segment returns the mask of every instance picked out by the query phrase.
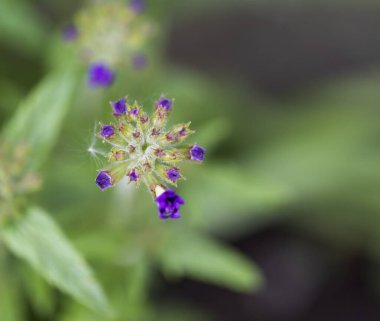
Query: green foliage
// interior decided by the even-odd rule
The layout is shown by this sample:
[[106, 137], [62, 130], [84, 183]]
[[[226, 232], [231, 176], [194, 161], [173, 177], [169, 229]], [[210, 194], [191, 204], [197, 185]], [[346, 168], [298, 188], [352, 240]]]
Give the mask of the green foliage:
[[[42, 65], [48, 73], [17, 106], [25, 90], [17, 77], [2, 76], [0, 80], [1, 141], [7, 143], [8, 152], [0, 161], [0, 165], [7, 161], [7, 155], [24, 143], [32, 149], [25, 163], [25, 170], [38, 171], [44, 181], [44, 188], [32, 200], [52, 212], [69, 236], [65, 237], [51, 215], [36, 207], [30, 207], [31, 199], [25, 197], [12, 199], [18, 211], [1, 212], [0, 243], [0, 319], [8, 321], [30, 321], [26, 304], [41, 318], [64, 321], [104, 321], [108, 316], [110, 300], [116, 313], [111, 318], [118, 321], [180, 320], [210, 320], [198, 307], [189, 306], [181, 299], [175, 300], [153, 297], [163, 284], [155, 279], [157, 267], [164, 273], [168, 280], [189, 277], [240, 292], [259, 291], [265, 284], [265, 276], [252, 261], [217, 238], [233, 240], [269, 224], [284, 220], [288, 227], [349, 252], [354, 250], [376, 262], [380, 262], [380, 200], [379, 106], [379, 75], [375, 73], [329, 83], [324, 87], [305, 92], [303, 97], [290, 97], [275, 102], [244, 91], [244, 87], [228, 74], [225, 79], [206, 76], [161, 61], [154, 46], [150, 48], [148, 69], [141, 71], [118, 67], [116, 83], [108, 90], [92, 90], [81, 87], [86, 65], [81, 71], [73, 47], [45, 28], [28, 0], [2, 0], [0, 7], [0, 42], [7, 52], [15, 52], [36, 62], [38, 66], [15, 67], [20, 79], [26, 78]], [[176, 98], [172, 121], [192, 120], [195, 141], [207, 149], [206, 160], [202, 166], [184, 168], [183, 173], [188, 179], [178, 192], [186, 201], [180, 221], [162, 222], [157, 219], [155, 205], [144, 192], [122, 185], [112, 191], [101, 193], [93, 182], [97, 167], [86, 152], [91, 140], [94, 122], [110, 112], [108, 102], [124, 95], [142, 102], [144, 106], [152, 106], [151, 96], [158, 97], [163, 94]], [[179, 24], [184, 20], [241, 5], [244, 9], [265, 5], [262, 0], [220, 1], [191, 1], [184, 3], [172, 0], [163, 3], [151, 1], [148, 12], [159, 19], [162, 39], [167, 36], [165, 28], [176, 18]], [[107, 300], [98, 282], [80, 253], [90, 259], [107, 291]], [[46, 11], [58, 12], [66, 4], [46, 3]], [[67, 300], [55, 287], [77, 300]], [[291, 1], [298, 6], [310, 5], [299, 1]], [[374, 279], [380, 279], [376, 269]], [[12, 112], [14, 117], [5, 124]], [[316, 0], [309, 4], [326, 1]], [[69, 17], [59, 16], [62, 21]]]
[[74, 71], [70, 68], [65, 72], [61, 72], [49, 75], [45, 78], [20, 106], [11, 120], [6, 126], [2, 132], [2, 136], [9, 148], [14, 148], [21, 143], [33, 148], [33, 152], [29, 157], [27, 165], [28, 169], [34, 169], [39, 166], [55, 143], [62, 123], [70, 105], [76, 86], [76, 79]]
[[[194, 184], [188, 184], [183, 187], [185, 197], [192, 200], [189, 205], [192, 220], [201, 227], [218, 234], [226, 236], [232, 236], [237, 233], [241, 233], [245, 230], [249, 230], [253, 227], [257, 227], [275, 218], [282, 213], [269, 212], [272, 210], [284, 205], [288, 204], [293, 200], [294, 196], [291, 188], [282, 184], [274, 179], [266, 179], [262, 178], [258, 175], [254, 175], [251, 169], [241, 164], [239, 169], [233, 163], [221, 163], [219, 164], [206, 164], [201, 168], [196, 168], [197, 174], [193, 172], [195, 177], [192, 178]], [[205, 198], [204, 190], [208, 191]]]
[[22, 264], [18, 267], [20, 280], [21, 280], [25, 293], [30, 300], [31, 305], [38, 315], [46, 318], [53, 316], [56, 305], [56, 290], [35, 270], [26, 262], [26, 264]]
[[106, 299], [100, 287], [94, 278], [89, 268], [85, 262], [68, 241], [55, 223], [49, 217], [45, 212], [37, 208], [31, 208], [24, 217], [20, 217], [14, 222], [8, 224], [2, 227], [1, 232], [2, 238], [12, 252], [23, 259], [30, 263], [36, 271], [37, 271], [50, 282], [71, 295], [84, 304], [93, 309], [102, 313], [109, 313], [109, 307]]
[[43, 40], [45, 40], [46, 35], [44, 27], [41, 21], [42, 21], [28, 1], [20, 0], [1, 0], [0, 21], [0, 41], [15, 48], [35, 55], [39, 51], [43, 48]]
[[377, 145], [380, 135], [377, 119], [380, 111], [378, 105], [379, 96], [378, 85], [380, 78], [378, 73], [370, 73], [365, 76], [332, 83], [324, 88], [309, 92], [306, 98], [293, 101], [291, 107], [309, 106], [306, 110], [279, 114], [272, 124], [276, 131], [269, 145], [252, 157], [252, 172], [271, 179], [276, 179], [293, 188], [294, 201], [291, 206], [298, 209], [298, 215], [290, 219], [291, 226], [302, 233], [321, 239], [347, 251], [362, 250], [375, 260], [379, 261], [379, 214], [380, 204], [378, 200], [378, 194], [380, 190], [380, 151]]
[[236, 291], [252, 291], [262, 285], [262, 277], [260, 272], [254, 264], [232, 249], [217, 242], [202, 234], [191, 231], [185, 231], [179, 230], [175, 232], [171, 231], [167, 241], [162, 244], [158, 255], [158, 259], [164, 271], [170, 276], [188, 276], [229, 288]]
[[[1, 297], [0, 314], [3, 319], [9, 321], [20, 321], [25, 320], [25, 308], [20, 304], [22, 297], [20, 291], [18, 290], [19, 280], [17, 280], [17, 273], [10, 274], [9, 271], [12, 267], [8, 264], [10, 263], [6, 260], [4, 248], [0, 242], [0, 293]], [[11, 272], [15, 272], [14, 270]]]

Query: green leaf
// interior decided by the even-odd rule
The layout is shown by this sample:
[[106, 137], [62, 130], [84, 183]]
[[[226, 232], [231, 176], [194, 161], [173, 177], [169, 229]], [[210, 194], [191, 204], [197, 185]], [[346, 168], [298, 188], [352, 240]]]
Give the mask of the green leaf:
[[65, 71], [49, 75], [39, 84], [21, 104], [17, 109], [16, 113], [4, 129], [2, 135], [7, 145], [13, 148], [18, 144], [23, 143], [34, 149], [28, 158], [28, 168], [35, 168], [43, 161], [54, 144], [56, 140], [64, 118], [68, 110], [76, 85], [76, 79], [74, 69], [69, 69]]
[[100, 313], [109, 313], [109, 307], [105, 296], [101, 288], [93, 276], [91, 270], [83, 259], [65, 237], [58, 227], [45, 212], [37, 208], [31, 208], [24, 217], [19, 218], [16, 222], [6, 225], [2, 227], [2, 236], [7, 246], [13, 253], [29, 262], [37, 272], [38, 272], [48, 281], [55, 285], [63, 291], [71, 295], [85, 305]]
[[204, 235], [194, 232], [186, 231], [177, 231], [172, 233], [160, 247], [158, 253], [158, 259], [164, 271], [170, 276], [188, 276], [220, 285], [236, 291], [250, 291], [256, 289], [262, 285], [262, 276], [255, 264], [233, 249], [218, 243]]

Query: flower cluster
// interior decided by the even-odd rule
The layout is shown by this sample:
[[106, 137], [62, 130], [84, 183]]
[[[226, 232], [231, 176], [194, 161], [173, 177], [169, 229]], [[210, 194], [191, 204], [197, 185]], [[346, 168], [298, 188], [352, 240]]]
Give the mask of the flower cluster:
[[140, 15], [144, 9], [144, 3], [140, 0], [131, 0], [129, 4], [114, 2], [107, 2], [95, 4], [79, 12], [76, 17], [74, 25], [69, 25], [63, 31], [63, 38], [67, 41], [74, 42], [78, 49], [82, 59], [89, 63], [88, 76], [88, 84], [92, 87], [103, 87], [110, 86], [113, 82], [116, 75], [115, 71], [116, 67], [127, 62], [136, 69], [142, 69], [146, 64], [146, 58], [142, 51], [147, 39], [153, 32], [153, 25]]
[[180, 206], [184, 204], [183, 199], [169, 186], [176, 187], [178, 181], [184, 178], [178, 166], [182, 162], [187, 160], [197, 162], [203, 162], [205, 149], [196, 144], [188, 145], [183, 144], [187, 137], [194, 132], [189, 128], [190, 122], [176, 125], [166, 130], [167, 119], [173, 108], [173, 100], [163, 96], [155, 103], [153, 115], [149, 117], [137, 102], [130, 103], [125, 97], [111, 103], [112, 111], [116, 121], [110, 124], [101, 124], [97, 136], [110, 145], [110, 150], [107, 155], [108, 165], [99, 171], [95, 182], [102, 191], [117, 184], [123, 177], [127, 176], [128, 180], [138, 186], [141, 182], [147, 186], [156, 201], [158, 208], [159, 217], [163, 219], [180, 217]]
[[[41, 185], [41, 179], [37, 174], [27, 169], [27, 161], [31, 151], [31, 148], [25, 144], [20, 143], [12, 148], [8, 145], [0, 142], [0, 214], [3, 213], [8, 214], [12, 212], [16, 202], [21, 200], [26, 195], [37, 191]], [[0, 216], [0, 221], [3, 219]]]

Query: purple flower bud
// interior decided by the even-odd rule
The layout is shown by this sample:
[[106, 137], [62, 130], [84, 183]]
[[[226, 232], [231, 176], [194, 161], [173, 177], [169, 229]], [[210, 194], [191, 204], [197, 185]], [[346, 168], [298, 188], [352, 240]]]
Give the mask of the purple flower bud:
[[195, 160], [202, 161], [204, 160], [204, 154], [206, 150], [203, 148], [195, 144], [191, 147], [190, 152], [190, 156], [191, 160]]
[[131, 109], [130, 112], [131, 115], [136, 116], [138, 113], [138, 109], [137, 108], [135, 109]]
[[62, 32], [62, 36], [65, 41], [69, 42], [73, 41], [77, 38], [78, 34], [78, 31], [75, 25], [72, 24], [65, 27]]
[[102, 191], [110, 187], [112, 187], [112, 179], [110, 175], [106, 172], [102, 171], [99, 171], [98, 175], [96, 178], [96, 183]]
[[179, 131], [178, 135], [181, 137], [186, 136], [188, 133], [186, 129], [184, 128], [183, 128]]
[[128, 145], [127, 149], [128, 147], [128, 152], [131, 154], [135, 152], [136, 151], [136, 147], [132, 145]]
[[137, 54], [132, 57], [132, 63], [133, 67], [137, 70], [141, 70], [142, 69], [146, 66], [147, 62], [146, 56], [142, 54]]
[[153, 128], [151, 132], [151, 136], [157, 136], [161, 133], [160, 132], [157, 128]]
[[180, 206], [184, 204], [184, 200], [178, 195], [176, 194], [174, 190], [167, 190], [164, 192], [154, 200], [156, 201], [158, 207], [158, 211], [160, 219], [165, 219], [169, 218], [176, 219], [180, 218]]
[[138, 179], [138, 175], [135, 169], [133, 169], [128, 175], [130, 179], [130, 181], [137, 181]]
[[136, 139], [140, 138], [141, 137], [141, 133], [137, 130], [139, 129], [135, 129], [133, 133], [132, 132], [132, 136]]
[[142, 12], [143, 11], [145, 6], [144, 5], [144, 1], [142, 0], [131, 0], [129, 4], [130, 9], [136, 13], [138, 14]]
[[142, 113], [141, 117], [140, 118], [141, 123], [143, 124], [147, 124], [147, 123], [149, 119], [146, 113]]
[[174, 168], [170, 168], [167, 172], [167, 175], [169, 179], [173, 182], [175, 182], [179, 179], [180, 175], [178, 170]]
[[88, 81], [90, 86], [93, 87], [104, 87], [109, 86], [113, 83], [115, 76], [114, 72], [107, 66], [105, 64], [101, 63], [94, 63], [89, 67], [88, 72]]
[[166, 98], [167, 97], [161, 97], [157, 102], [157, 107], [161, 107], [169, 111], [170, 109], [171, 111], [172, 102], [171, 100]]
[[109, 161], [119, 161], [124, 160], [126, 156], [126, 152], [124, 150], [120, 149], [116, 149], [112, 150], [109, 156]]
[[127, 109], [126, 102], [125, 98], [122, 98], [117, 101], [113, 102], [111, 102], [111, 105], [113, 109], [114, 110], [113, 115], [118, 116], [125, 114]]
[[113, 134], [114, 136], [115, 131], [112, 125], [103, 125], [101, 131], [100, 130], [100, 135], [105, 138], [110, 138]]

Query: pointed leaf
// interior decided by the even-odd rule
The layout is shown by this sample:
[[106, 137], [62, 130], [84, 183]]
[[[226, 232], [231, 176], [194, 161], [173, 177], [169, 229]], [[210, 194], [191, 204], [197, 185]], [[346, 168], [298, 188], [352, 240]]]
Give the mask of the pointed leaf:
[[52, 219], [43, 210], [36, 208], [31, 208], [24, 217], [20, 217], [17, 221], [2, 227], [1, 235], [9, 249], [15, 254], [30, 263], [36, 271], [40, 273], [45, 279], [55, 285], [63, 291], [71, 295], [79, 301], [92, 309], [102, 313], [107, 313], [109, 310], [109, 306], [101, 288], [93, 276], [91, 270], [83, 259], [72, 246]]

